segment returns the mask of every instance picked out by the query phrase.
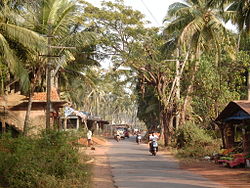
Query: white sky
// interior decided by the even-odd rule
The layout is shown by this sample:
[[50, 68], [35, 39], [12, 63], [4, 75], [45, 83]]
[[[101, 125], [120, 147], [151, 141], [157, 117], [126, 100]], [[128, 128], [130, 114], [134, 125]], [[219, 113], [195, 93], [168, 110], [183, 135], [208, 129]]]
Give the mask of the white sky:
[[[130, 6], [134, 9], [138, 10], [143, 14], [145, 15], [145, 19], [151, 22], [150, 26], [162, 27], [163, 25], [163, 20], [166, 15], [169, 5], [170, 5], [175, 2], [181, 2], [181, 0], [124, 0], [125, 5]], [[85, 0], [96, 6], [100, 5], [103, 0]], [[231, 30], [236, 31], [236, 27], [234, 26], [233, 26], [230, 22], [226, 24], [226, 27]], [[104, 0], [107, 1], [115, 1], [113, 0]]]
[[[162, 25], [163, 20], [166, 15], [169, 5], [175, 2], [178, 2], [178, 0], [124, 0], [125, 5], [130, 6], [134, 9], [138, 10], [144, 14], [145, 15], [145, 19], [150, 21], [152, 24], [149, 26], [154, 26], [161, 27]], [[100, 5], [100, 2], [103, 0], [87, 0], [87, 1], [96, 6]]]

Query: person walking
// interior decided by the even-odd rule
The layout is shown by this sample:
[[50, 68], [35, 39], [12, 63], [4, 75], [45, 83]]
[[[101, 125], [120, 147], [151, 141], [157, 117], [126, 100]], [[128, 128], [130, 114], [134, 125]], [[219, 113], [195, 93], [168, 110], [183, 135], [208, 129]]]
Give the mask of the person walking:
[[92, 131], [90, 130], [88, 130], [87, 135], [88, 142], [88, 146], [89, 148], [92, 144]]

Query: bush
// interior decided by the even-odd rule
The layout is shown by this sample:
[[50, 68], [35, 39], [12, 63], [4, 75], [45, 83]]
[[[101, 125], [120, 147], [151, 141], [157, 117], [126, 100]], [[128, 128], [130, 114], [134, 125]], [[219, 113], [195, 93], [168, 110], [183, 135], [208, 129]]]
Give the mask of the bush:
[[3, 135], [0, 139], [0, 187], [28, 187], [26, 188], [39, 187], [87, 187], [89, 182], [89, 168], [85, 163], [79, 164], [78, 148], [73, 145], [72, 141], [76, 139], [69, 132], [48, 131], [50, 132], [43, 132], [39, 137], [35, 138], [21, 136], [17, 138], [11, 138], [10, 135]]
[[196, 125], [189, 122], [177, 131], [175, 137], [176, 135], [176, 141], [177, 139], [176, 145], [178, 149], [178, 155], [182, 157], [192, 157], [197, 158], [202, 157], [208, 155], [212, 155], [214, 152], [219, 151], [220, 143], [219, 139], [215, 139], [205, 130]]

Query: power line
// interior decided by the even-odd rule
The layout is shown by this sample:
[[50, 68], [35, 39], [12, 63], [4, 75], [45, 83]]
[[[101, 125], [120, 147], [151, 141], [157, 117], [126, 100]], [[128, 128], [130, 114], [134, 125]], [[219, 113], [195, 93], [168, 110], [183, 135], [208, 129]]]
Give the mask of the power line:
[[143, 5], [147, 10], [151, 16], [158, 25], [161, 25], [159, 23], [153, 14], [147, 6], [143, 0], [141, 0], [141, 1]]

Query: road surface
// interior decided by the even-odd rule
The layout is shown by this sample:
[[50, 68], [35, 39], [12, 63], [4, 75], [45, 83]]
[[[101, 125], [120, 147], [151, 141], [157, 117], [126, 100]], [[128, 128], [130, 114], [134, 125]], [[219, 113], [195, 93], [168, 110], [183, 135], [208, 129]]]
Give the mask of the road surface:
[[108, 151], [108, 155], [114, 182], [116, 187], [121, 188], [203, 188], [207, 187], [220, 188], [224, 188], [224, 186], [220, 184], [211, 181], [206, 178], [200, 176], [184, 170], [179, 168], [178, 162], [170, 155], [164, 155], [160, 152], [157, 153], [157, 156], [152, 156], [148, 151], [148, 147], [146, 144], [142, 144], [138, 145], [135, 141], [135, 137], [130, 137], [129, 139], [121, 140], [119, 143], [114, 140], [110, 140], [111, 144]]

